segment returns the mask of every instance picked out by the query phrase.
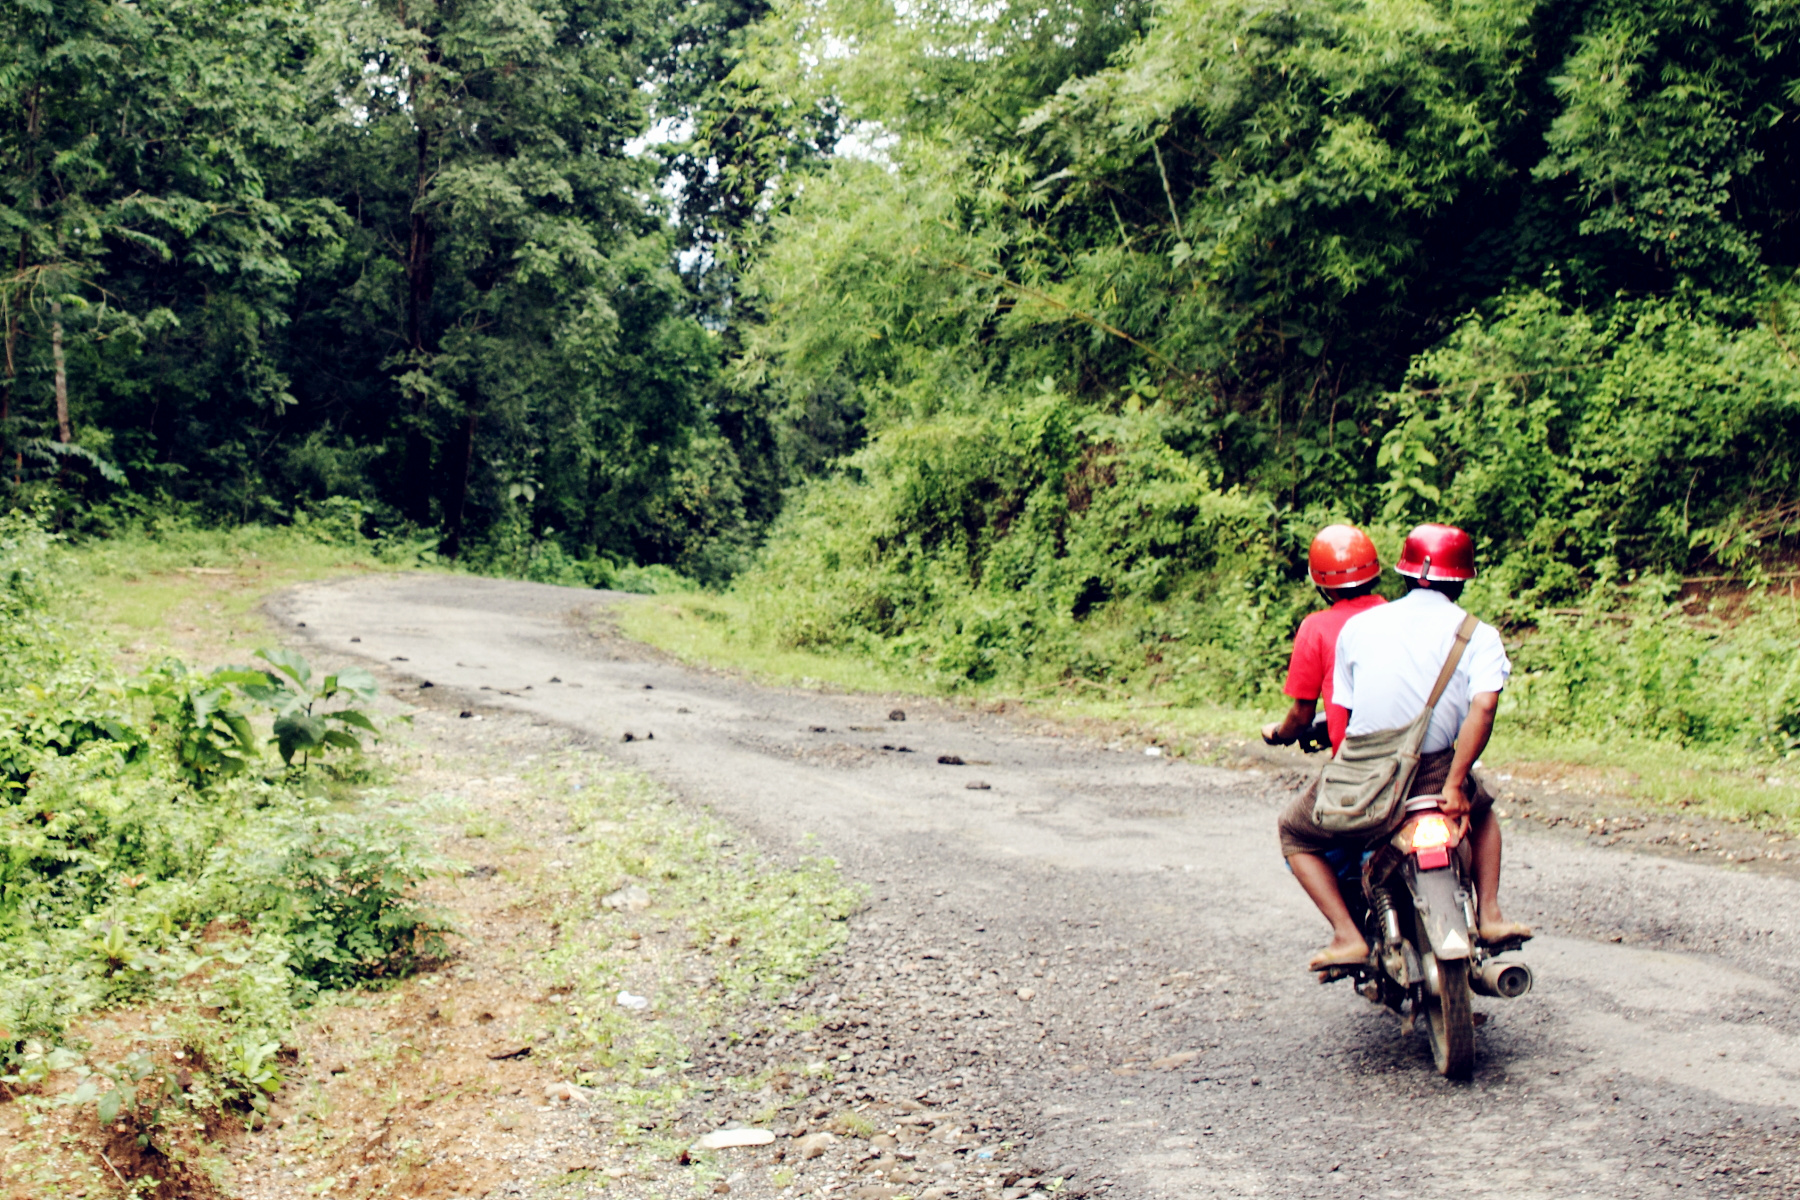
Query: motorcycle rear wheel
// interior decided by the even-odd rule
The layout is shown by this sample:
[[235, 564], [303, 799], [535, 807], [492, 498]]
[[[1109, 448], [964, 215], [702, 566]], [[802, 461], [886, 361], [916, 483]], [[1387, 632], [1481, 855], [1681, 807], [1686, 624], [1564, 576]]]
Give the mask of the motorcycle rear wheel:
[[1428, 1029], [1435, 1066], [1440, 1074], [1452, 1080], [1466, 1081], [1472, 1076], [1475, 1056], [1472, 996], [1469, 980], [1469, 964], [1467, 959], [1446, 960], [1439, 958], [1436, 963], [1441, 993], [1435, 996], [1426, 991], [1424, 998], [1427, 1011]]

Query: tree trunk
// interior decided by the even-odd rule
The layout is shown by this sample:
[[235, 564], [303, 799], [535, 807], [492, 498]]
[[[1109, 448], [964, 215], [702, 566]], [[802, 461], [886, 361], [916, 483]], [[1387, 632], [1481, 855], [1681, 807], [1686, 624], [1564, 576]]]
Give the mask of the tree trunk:
[[[17, 325], [16, 320], [9, 306], [6, 316], [5, 341], [5, 378], [4, 389], [0, 391], [0, 445], [4, 441], [10, 416], [10, 403], [16, 377], [15, 352]], [[13, 483], [16, 488], [19, 484], [23, 457], [15, 450], [15, 467]]]
[[63, 344], [62, 306], [60, 301], [52, 301], [51, 306], [52, 319], [51, 334], [55, 400], [59, 442], [66, 445], [72, 442], [72, 433], [69, 410], [66, 367]]
[[[429, 185], [431, 140], [421, 112], [416, 142], [415, 186], [406, 269], [408, 290], [407, 319], [410, 371], [428, 371], [429, 311], [433, 289], [433, 253], [435, 236], [425, 203]], [[403, 510], [409, 520], [420, 526], [430, 522], [431, 481], [431, 444], [425, 428], [429, 413], [429, 391], [418, 388], [408, 418], [405, 445]]]
[[[25, 177], [34, 183], [29, 207], [34, 210], [41, 208], [41, 201], [35, 190], [36, 176], [36, 147], [40, 124], [42, 79], [34, 82], [29, 95], [26, 126], [27, 144]], [[10, 401], [16, 374], [15, 350], [19, 325], [16, 305], [9, 305], [6, 338], [7, 376], [6, 416], [10, 416]], [[23, 280], [29, 258], [30, 234], [28, 229], [21, 231], [17, 264], [18, 277]], [[22, 449], [15, 447], [13, 484], [16, 489], [22, 485]]]
[[[16, 303], [9, 299], [6, 307], [5, 346], [5, 390], [0, 395], [0, 438], [7, 433], [4, 423], [10, 420], [10, 404], [17, 376], [16, 354], [19, 329], [19, 321]], [[23, 276], [28, 254], [29, 233], [21, 232], [18, 256], [18, 275]], [[16, 489], [22, 482], [22, 451], [15, 447], [12, 454], [14, 470], [13, 485]]]
[[478, 414], [474, 407], [469, 407], [453, 460], [455, 473], [445, 505], [446, 534], [442, 548], [447, 556], [453, 558], [458, 556], [462, 547], [461, 542], [477, 426]]

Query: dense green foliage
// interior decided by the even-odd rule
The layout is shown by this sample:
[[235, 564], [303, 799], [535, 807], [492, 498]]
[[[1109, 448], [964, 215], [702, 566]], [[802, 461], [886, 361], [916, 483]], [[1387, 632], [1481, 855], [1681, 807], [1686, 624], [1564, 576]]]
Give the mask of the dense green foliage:
[[[14, 266], [0, 290], [7, 346], [0, 431], [10, 487], [86, 529], [168, 499], [222, 520], [338, 522], [493, 573], [656, 591], [736, 578], [776, 639], [920, 664], [946, 681], [1089, 679], [1225, 700], [1266, 696], [1306, 594], [1298, 556], [1316, 525], [1343, 516], [1394, 533], [1424, 517], [1456, 520], [1479, 535], [1489, 578], [1474, 599], [1546, 654], [1570, 608], [1678, 625], [1695, 647], [1725, 635], [1665, 606], [1684, 573], [1766, 581], [1800, 530], [1800, 282], [1800, 7], [1784, 1], [1141, 0], [1028, 8], [829, 0], [572, 0], [531, 9], [492, 0], [13, 2], [0, 9], [0, 214]], [[1745, 722], [1679, 719], [1665, 733], [1755, 743]]]
[[[435, 920], [411, 895], [430, 861], [403, 826], [329, 796], [319, 773], [283, 769], [262, 747], [290, 707], [257, 703], [257, 694], [279, 690], [286, 676], [241, 667], [201, 675], [171, 661], [129, 677], [98, 656], [96, 632], [66, 615], [80, 601], [62, 552], [37, 525], [13, 517], [0, 522], [0, 726], [5, 729], [0, 802], [0, 1068], [29, 1082], [74, 1017], [100, 1007], [148, 997], [174, 1007], [219, 1103], [251, 1104], [280, 1083], [277, 1076], [256, 1077], [267, 1045], [281, 1040], [294, 1009], [320, 989], [397, 975], [439, 943]], [[356, 713], [351, 725], [367, 732], [367, 717], [338, 701], [314, 713]]]
[[[748, 332], [738, 378], [774, 390], [792, 414], [836, 413], [854, 452], [786, 509], [757, 567], [738, 584], [777, 637], [793, 645], [840, 646], [920, 664], [946, 681], [1091, 679], [1189, 700], [1243, 700], [1274, 691], [1288, 633], [1312, 602], [1299, 567], [1307, 538], [1329, 518], [1375, 525], [1389, 549], [1412, 521], [1447, 518], [1477, 533], [1488, 575], [1471, 602], [1521, 633], [1542, 627], [1520, 658], [1539, 673], [1533, 704], [1552, 723], [1569, 719], [1568, 688], [1596, 688], [1619, 706], [1584, 711], [1579, 728], [1620, 720], [1653, 733], [1754, 745], [1797, 703], [1777, 661], [1671, 609], [1667, 573], [1741, 573], [1754, 582], [1793, 531], [1800, 450], [1800, 361], [1790, 341], [1800, 246], [1791, 178], [1800, 110], [1800, 10], [1789, 4], [1476, 4], [1169, 0], [1147, 7], [964, 10], [829, 2], [782, 7], [744, 73], [795, 93], [840, 96], [848, 123], [887, 134], [883, 152], [838, 160], [772, 221], [744, 284], [765, 318]], [[1638, 612], [1661, 667], [1611, 674], [1562, 659], [1606, 646], [1608, 671], [1630, 656], [1603, 631], [1557, 632], [1557, 605]]]
[[69, 505], [119, 492], [190, 502], [219, 520], [277, 520], [327, 496], [358, 499], [378, 527], [437, 529], [451, 554], [551, 536], [574, 561], [675, 563], [713, 575], [730, 567], [743, 508], [734, 456], [707, 407], [720, 340], [699, 321], [673, 264], [673, 236], [654, 199], [655, 163], [624, 151], [648, 121], [648, 95], [635, 84], [676, 54], [676, 5], [650, 0], [526, 7], [490, 0], [390, 4], [151, 0], [137, 5], [19, 1], [0, 8], [0, 210], [10, 269], [0, 289], [7, 351], [0, 386], [0, 440], [10, 485]]

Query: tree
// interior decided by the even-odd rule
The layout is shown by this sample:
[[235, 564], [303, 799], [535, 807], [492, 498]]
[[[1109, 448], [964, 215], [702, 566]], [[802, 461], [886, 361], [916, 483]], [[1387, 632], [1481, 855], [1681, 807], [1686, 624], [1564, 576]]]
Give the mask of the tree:
[[[324, 22], [333, 32], [322, 56], [338, 87], [340, 117], [321, 137], [310, 183], [356, 214], [353, 250], [317, 280], [305, 327], [355, 343], [361, 363], [378, 362], [386, 378], [386, 395], [371, 396], [363, 380], [340, 386], [330, 371], [316, 371], [308, 403], [340, 412], [351, 400], [364, 411], [344, 412], [343, 427], [360, 439], [398, 441], [391, 487], [403, 515], [418, 524], [442, 523], [452, 553], [464, 542], [476, 506], [488, 523], [522, 505], [527, 514], [544, 490], [544, 462], [587, 440], [558, 421], [558, 444], [546, 426], [554, 414], [599, 404], [619, 337], [621, 292], [657, 284], [640, 270], [644, 245], [668, 246], [650, 200], [652, 164], [626, 155], [626, 144], [646, 124], [645, 61], [659, 49], [668, 10], [656, 0], [569, 4], [543, 12], [503, 0], [445, 0], [441, 2], [332, 5]], [[677, 405], [650, 418], [685, 430], [695, 415]], [[683, 433], [657, 439], [657, 445], [678, 445]]]
[[1378, 473], [1370, 437], [1409, 364], [1472, 308], [1555, 275], [1572, 299], [1603, 303], [1617, 291], [1666, 293], [1694, 287], [1753, 297], [1767, 267], [1800, 262], [1796, 200], [1781, 182], [1792, 162], [1800, 46], [1789, 7], [1757, 4], [1428, 4], [1406, 9], [1322, 0], [1277, 5], [1181, 0], [1159, 7], [1134, 41], [1131, 13], [1072, 5], [1031, 23], [1006, 10], [826, 3], [783, 7], [780, 19], [787, 86], [841, 97], [846, 121], [876, 124], [897, 137], [883, 170], [843, 162], [785, 221], [747, 285], [768, 318], [749, 338], [748, 368], [779, 383], [796, 413], [822, 394], [879, 426], [1053, 376], [1099, 405], [1155, 395], [1172, 409], [1167, 439], [1233, 481], [1256, 485], [1294, 505], [1351, 494], [1370, 503]]
[[[301, 5], [280, 2], [227, 4], [158, 0], [132, 6], [73, 0], [69, 3], [18, 3], [5, 8], [0, 84], [7, 116], [0, 129], [0, 221], [15, 249], [12, 272], [0, 290], [6, 341], [4, 408], [16, 482], [26, 452], [63, 467], [79, 459], [121, 480], [103, 457], [133, 400], [154, 389], [155, 363], [142, 357], [147, 342], [175, 335], [197, 317], [189, 335], [232, 344], [254, 362], [256, 331], [279, 323], [282, 289], [293, 277], [284, 245], [299, 225], [329, 217], [311, 202], [280, 203], [264, 186], [273, 161], [293, 145], [297, 93], [293, 57], [305, 14]], [[238, 386], [247, 399], [281, 403], [283, 381], [267, 370], [261, 388]], [[235, 313], [237, 329], [218, 316]]]

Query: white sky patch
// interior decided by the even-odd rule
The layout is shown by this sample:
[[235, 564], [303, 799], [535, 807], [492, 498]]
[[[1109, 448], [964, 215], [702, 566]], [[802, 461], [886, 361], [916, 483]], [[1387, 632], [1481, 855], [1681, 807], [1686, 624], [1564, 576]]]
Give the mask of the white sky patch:
[[899, 169], [891, 153], [900, 141], [899, 135], [884, 128], [879, 122], [859, 121], [849, 127], [838, 141], [834, 153], [837, 158], [875, 163], [883, 167], [891, 173]]
[[[997, 23], [1011, 11], [1013, 6], [1004, 0], [991, 0], [985, 3], [967, 0], [949, 3], [922, 4], [917, 0], [898, 0], [894, 5], [895, 16], [902, 21], [934, 21], [943, 16], [969, 23]], [[1039, 16], [1048, 13], [1048, 9], [1038, 9]]]
[[632, 157], [640, 157], [652, 147], [685, 141], [692, 137], [695, 129], [694, 123], [689, 116], [666, 116], [658, 119], [642, 134], [627, 141], [623, 148], [626, 155]]
[[[625, 143], [622, 149], [627, 156], [637, 158], [660, 146], [684, 142], [693, 136], [696, 127], [691, 117], [680, 115], [662, 117], [653, 122], [643, 133]], [[678, 224], [680, 204], [688, 178], [680, 171], [671, 171], [662, 181], [658, 191], [666, 202], [665, 220], [670, 226]]]

